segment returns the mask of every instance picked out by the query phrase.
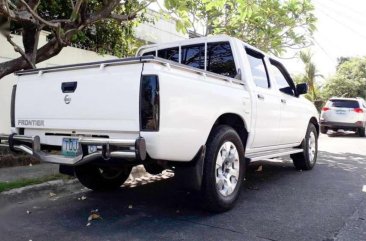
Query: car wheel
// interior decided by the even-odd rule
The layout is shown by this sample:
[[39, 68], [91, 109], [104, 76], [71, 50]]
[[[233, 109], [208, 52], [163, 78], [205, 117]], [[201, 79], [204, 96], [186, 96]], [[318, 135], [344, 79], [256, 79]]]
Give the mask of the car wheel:
[[201, 193], [203, 200], [204, 208], [216, 212], [220, 212], [228, 210], [232, 208], [239, 195], [242, 183], [244, 178], [245, 168], [244, 148], [239, 136], [235, 130], [228, 126], [220, 125], [213, 130], [208, 139], [204, 167]]
[[362, 128], [358, 128], [358, 135], [361, 137], [365, 137], [366, 133], [364, 132], [366, 132], [366, 128], [364, 127], [360, 127]]
[[75, 172], [76, 176], [82, 185], [86, 187], [95, 191], [108, 191], [118, 189], [128, 178], [132, 168], [127, 166], [122, 168], [120, 167], [100, 167], [90, 164], [87, 164], [75, 167]]
[[318, 136], [316, 128], [313, 123], [309, 123], [305, 138], [304, 139], [302, 143], [302, 147], [303, 151], [300, 153], [292, 154], [291, 157], [293, 161], [295, 168], [299, 170], [311, 170], [314, 166], [316, 162], [317, 158], [318, 148]]
[[327, 134], [328, 130], [328, 128], [323, 126], [320, 127], [320, 132], [323, 134]]

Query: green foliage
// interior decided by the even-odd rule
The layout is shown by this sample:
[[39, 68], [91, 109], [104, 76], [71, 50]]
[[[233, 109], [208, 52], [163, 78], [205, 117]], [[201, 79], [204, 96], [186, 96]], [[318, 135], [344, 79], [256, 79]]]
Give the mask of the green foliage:
[[212, 34], [227, 34], [231, 36], [237, 37], [265, 51], [273, 53], [277, 55], [284, 53], [287, 48], [301, 48], [310, 44], [310, 39], [315, 29], [316, 18], [313, 13], [314, 7], [309, 0], [288, 0], [284, 1], [278, 0], [261, 0], [257, 1], [247, 0], [189, 0], [185, 1], [171, 0], [165, 0], [166, 7], [177, 15], [180, 19], [178, 26], [178, 30], [191, 27], [195, 30], [196, 24], [200, 22], [207, 26], [205, 35]]
[[[71, 40], [71, 44], [78, 46], [103, 54], [111, 54], [120, 57], [124, 57], [134, 55], [137, 48], [144, 44], [143, 42], [135, 38], [134, 35], [133, 27], [144, 21], [150, 21], [142, 14], [135, 19], [131, 21], [120, 23], [114, 20], [108, 19], [96, 23], [73, 35]], [[47, 20], [57, 20], [69, 18], [73, 13], [73, 8], [71, 1], [57, 0], [42, 0], [37, 10], [40, 16]], [[123, 2], [121, 4], [114, 12], [121, 15], [134, 12], [142, 6], [142, 4], [146, 4], [144, 1], [132, 0]], [[102, 4], [102, 0], [89, 0], [87, 5], [88, 11], [94, 12], [101, 8]], [[84, 10], [80, 10], [81, 14]]]
[[299, 82], [307, 83], [308, 87], [308, 93], [304, 96], [308, 99], [313, 102], [319, 99], [321, 94], [319, 88], [319, 87], [316, 82], [316, 78], [318, 77], [322, 77], [323, 76], [319, 74], [315, 64], [313, 63], [312, 58], [312, 53], [309, 51], [301, 51], [300, 54], [300, 59], [303, 63], [305, 67], [305, 74], [297, 78], [301, 81]]
[[356, 57], [352, 58], [349, 58], [343, 61], [338, 67], [335, 75], [330, 78], [326, 83], [323, 90], [324, 92], [324, 97], [329, 98], [333, 96], [342, 97], [361, 97], [366, 98], [366, 57]]

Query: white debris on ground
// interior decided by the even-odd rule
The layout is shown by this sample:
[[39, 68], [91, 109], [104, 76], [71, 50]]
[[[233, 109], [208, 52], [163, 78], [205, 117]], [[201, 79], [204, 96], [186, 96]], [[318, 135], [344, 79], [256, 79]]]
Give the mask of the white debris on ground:
[[174, 176], [174, 175], [173, 171], [169, 170], [165, 170], [161, 173], [156, 175], [152, 175], [146, 172], [146, 171], [143, 165], [140, 165], [133, 168], [129, 177], [126, 181], [122, 186], [123, 187], [131, 188], [162, 180], [167, 179], [168, 179]]
[[77, 199], [83, 201], [87, 199], [87, 197], [86, 196], [82, 196]]

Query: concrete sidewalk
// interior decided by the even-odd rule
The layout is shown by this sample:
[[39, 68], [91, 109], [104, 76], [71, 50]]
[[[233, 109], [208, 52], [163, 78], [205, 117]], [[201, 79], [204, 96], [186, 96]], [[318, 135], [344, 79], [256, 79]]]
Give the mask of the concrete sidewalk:
[[24, 179], [39, 178], [51, 175], [58, 174], [59, 166], [60, 165], [50, 164], [36, 164], [38, 165], [28, 166], [11, 167], [5, 168], [0, 168], [0, 182], [10, 182], [15, 181], [20, 179]]

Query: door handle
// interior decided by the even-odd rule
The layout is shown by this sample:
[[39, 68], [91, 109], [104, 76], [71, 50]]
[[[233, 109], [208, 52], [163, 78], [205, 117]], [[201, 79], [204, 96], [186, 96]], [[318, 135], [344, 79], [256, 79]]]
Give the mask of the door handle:
[[64, 82], [63, 84], [62, 82], [61, 88], [63, 93], [74, 93], [77, 87], [77, 82]]
[[287, 100], [286, 102], [286, 99], [281, 99], [281, 103], [286, 104]]
[[264, 100], [264, 96], [261, 94], [257, 94], [258, 99], [263, 100]]

